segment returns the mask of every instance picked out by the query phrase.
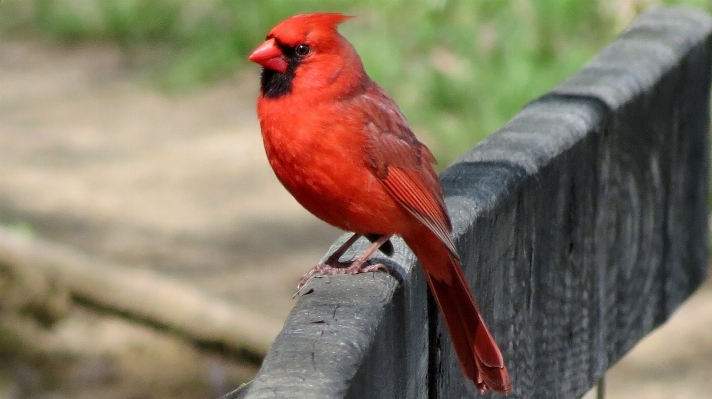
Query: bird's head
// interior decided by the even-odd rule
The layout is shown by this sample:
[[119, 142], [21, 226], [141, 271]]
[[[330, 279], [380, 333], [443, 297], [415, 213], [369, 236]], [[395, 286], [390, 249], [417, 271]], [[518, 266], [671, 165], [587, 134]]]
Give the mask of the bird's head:
[[281, 22], [269, 31], [265, 41], [250, 54], [248, 59], [262, 66], [262, 94], [268, 98], [275, 98], [288, 94], [297, 89], [306, 91], [323, 88], [356, 74], [360, 80], [363, 70], [363, 66], [353, 47], [337, 30], [338, 25], [345, 20], [353, 17], [334, 13], [298, 14]]

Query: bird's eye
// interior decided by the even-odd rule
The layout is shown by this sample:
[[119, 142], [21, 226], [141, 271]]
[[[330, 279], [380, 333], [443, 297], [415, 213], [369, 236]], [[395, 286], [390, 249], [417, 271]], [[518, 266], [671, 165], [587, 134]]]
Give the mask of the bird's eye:
[[311, 50], [309, 46], [305, 44], [300, 44], [296, 46], [295, 50], [295, 54], [298, 56], [303, 57], [309, 54]]

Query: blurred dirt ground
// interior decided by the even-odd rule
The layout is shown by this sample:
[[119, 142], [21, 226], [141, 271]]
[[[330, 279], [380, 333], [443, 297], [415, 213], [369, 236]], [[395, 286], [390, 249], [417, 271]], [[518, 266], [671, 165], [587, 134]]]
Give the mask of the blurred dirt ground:
[[[317, 261], [340, 232], [321, 223], [301, 209], [276, 181], [265, 160], [254, 110], [258, 70], [254, 68], [234, 78], [191, 94], [169, 95], [155, 89], [138, 57], [129, 69], [121, 52], [110, 46], [63, 47], [49, 42], [0, 42], [0, 222], [78, 248], [94, 256], [154, 270], [186, 281], [276, 320], [283, 320], [293, 305], [292, 295], [299, 276]], [[0, 399], [97, 397], [136, 398], [170, 397], [177, 398], [215, 397], [254, 373], [214, 354], [183, 346], [166, 334], [155, 339], [162, 344], [145, 349], [144, 337], [155, 333], [146, 327], [125, 325], [109, 317], [99, 322], [92, 310], [78, 309], [62, 326], [68, 334], [80, 330], [96, 339], [77, 344], [107, 349], [92, 359], [53, 363], [45, 358], [26, 362], [15, 359], [0, 363]], [[712, 398], [712, 287], [709, 283], [658, 332], [649, 337], [608, 374], [607, 398]], [[125, 358], [117, 359], [104, 355], [122, 344], [134, 347], [138, 361], [131, 367]], [[70, 364], [70, 371], [57, 371], [48, 383], [45, 369], [65, 367]], [[168, 388], [155, 386], [155, 376], [172, 382]]]

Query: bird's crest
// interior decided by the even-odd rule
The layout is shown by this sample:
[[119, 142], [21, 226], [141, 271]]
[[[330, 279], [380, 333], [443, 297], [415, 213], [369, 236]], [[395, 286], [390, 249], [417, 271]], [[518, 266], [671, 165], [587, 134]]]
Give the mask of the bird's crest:
[[312, 14], [299, 14], [282, 21], [269, 32], [268, 37], [275, 37], [286, 44], [293, 45], [303, 42], [308, 34], [315, 31], [336, 31], [339, 24], [348, 19], [354, 17], [337, 13], [314, 13]]

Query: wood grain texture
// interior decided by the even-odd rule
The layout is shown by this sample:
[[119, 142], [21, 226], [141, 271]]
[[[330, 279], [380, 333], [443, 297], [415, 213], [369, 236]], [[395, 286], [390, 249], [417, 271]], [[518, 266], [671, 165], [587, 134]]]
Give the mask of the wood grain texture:
[[[664, 321], [704, 279], [707, 262], [708, 141], [712, 19], [704, 12], [681, 8], [661, 8], [645, 14], [578, 73], [541, 98], [530, 103], [504, 127], [478, 145], [441, 175], [465, 272], [485, 317], [505, 356], [515, 390], [508, 398], [577, 398], [594, 385], [598, 378], [639, 340]], [[458, 398], [479, 396], [473, 385], [462, 377], [451, 343], [409, 250], [396, 240], [395, 273], [329, 277], [311, 281], [276, 340], [254, 382], [231, 398]]]

